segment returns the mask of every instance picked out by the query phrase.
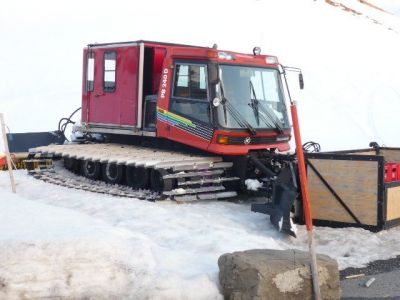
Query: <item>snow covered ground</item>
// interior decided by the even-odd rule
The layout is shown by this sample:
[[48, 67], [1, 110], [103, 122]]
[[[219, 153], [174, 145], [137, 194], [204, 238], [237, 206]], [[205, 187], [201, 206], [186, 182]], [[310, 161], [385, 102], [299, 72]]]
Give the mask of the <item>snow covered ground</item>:
[[21, 196], [8, 193], [2, 189], [0, 204], [1, 233], [0, 250], [0, 299], [42, 299], [48, 297], [68, 296], [79, 300], [87, 296], [98, 298], [104, 298], [104, 291], [108, 292], [106, 296], [125, 297], [134, 290], [135, 278], [129, 268], [133, 263], [139, 275], [141, 267], [147, 270], [147, 260], [140, 261], [142, 254], [133, 252], [136, 246], [126, 244], [127, 237], [134, 239], [134, 235], [129, 231], [114, 227], [83, 213], [67, 209], [47, 205], [31, 201]]
[[[214, 201], [179, 205], [171, 201], [151, 202], [140, 200], [115, 197], [61, 187], [42, 182], [27, 175], [25, 171], [16, 171], [17, 195], [10, 193], [7, 172], [0, 172], [0, 280], [0, 298], [14, 299], [23, 296], [28, 298], [50, 296], [106, 298], [159, 299], [222, 299], [218, 284], [218, 257], [223, 253], [256, 248], [286, 249], [293, 248], [307, 250], [307, 240], [304, 226], [298, 226], [298, 239], [282, 236], [273, 229], [265, 215], [250, 212], [249, 204]], [[341, 269], [351, 266], [362, 266], [372, 260], [389, 258], [400, 254], [400, 227], [374, 234], [361, 229], [337, 229], [316, 227], [317, 252], [326, 254], [338, 260]]]

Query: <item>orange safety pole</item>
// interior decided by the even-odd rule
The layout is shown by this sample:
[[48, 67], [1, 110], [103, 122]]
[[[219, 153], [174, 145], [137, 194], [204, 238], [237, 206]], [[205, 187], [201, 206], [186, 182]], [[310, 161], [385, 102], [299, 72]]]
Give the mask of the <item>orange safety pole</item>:
[[309, 246], [311, 258], [311, 269], [313, 285], [314, 296], [316, 300], [320, 300], [321, 296], [319, 282], [318, 270], [315, 247], [313, 233], [312, 215], [310, 201], [305, 161], [302, 143], [301, 139], [299, 122], [296, 103], [292, 101], [291, 106], [291, 111], [296, 147], [296, 151], [298, 159], [298, 166], [300, 178], [301, 191], [302, 195], [303, 209], [305, 215], [306, 227], [307, 229]]

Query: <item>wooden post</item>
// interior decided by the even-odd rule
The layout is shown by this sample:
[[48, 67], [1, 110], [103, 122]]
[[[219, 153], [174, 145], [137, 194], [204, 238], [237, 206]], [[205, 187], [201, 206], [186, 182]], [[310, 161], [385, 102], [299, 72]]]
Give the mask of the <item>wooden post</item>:
[[321, 295], [319, 283], [319, 279], [317, 262], [313, 232], [312, 216], [311, 209], [309, 193], [304, 154], [303, 149], [300, 132], [296, 103], [292, 101], [291, 106], [291, 112], [293, 124], [293, 129], [295, 137], [296, 147], [296, 152], [298, 159], [298, 165], [300, 178], [301, 190], [303, 204], [303, 208], [305, 216], [306, 225], [308, 236], [308, 240], [311, 259], [311, 269], [313, 285], [314, 297], [315, 300], [321, 300]]
[[5, 152], [7, 160], [7, 164], [10, 178], [12, 190], [13, 193], [16, 193], [16, 187], [14, 178], [13, 169], [11, 158], [9, 150], [8, 143], [6, 136], [6, 132], [4, 119], [4, 115], [1, 113], [0, 112], [0, 117], [2, 132], [4, 144]]

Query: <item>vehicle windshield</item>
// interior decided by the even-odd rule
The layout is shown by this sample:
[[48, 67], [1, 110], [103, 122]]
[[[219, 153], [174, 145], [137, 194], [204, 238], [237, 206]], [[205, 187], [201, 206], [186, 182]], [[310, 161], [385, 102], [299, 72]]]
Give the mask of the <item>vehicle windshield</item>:
[[[287, 115], [287, 111], [281, 86], [279, 71], [275, 69], [252, 67], [228, 65], [220, 65], [220, 86], [219, 90], [221, 98], [226, 98], [226, 102], [240, 113], [240, 117], [246, 121], [254, 128], [288, 128], [289, 124]], [[232, 114], [232, 110], [226, 109], [226, 104], [218, 105], [218, 121], [221, 126], [229, 128], [241, 128], [243, 127], [239, 119]]]

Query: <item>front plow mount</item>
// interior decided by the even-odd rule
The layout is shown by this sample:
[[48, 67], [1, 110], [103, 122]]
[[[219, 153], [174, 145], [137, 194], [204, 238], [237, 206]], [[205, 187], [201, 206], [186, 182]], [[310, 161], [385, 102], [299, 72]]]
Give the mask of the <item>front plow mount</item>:
[[[276, 227], [278, 231], [296, 237], [296, 228], [291, 218], [301, 219], [301, 215], [300, 194], [298, 188], [297, 164], [293, 160], [289, 159], [280, 163], [281, 167], [276, 176], [268, 181], [271, 187], [265, 189], [266, 193], [263, 196], [268, 200], [261, 203], [254, 203], [250, 206], [252, 211], [270, 215], [270, 220], [274, 227]], [[257, 164], [262, 164], [262, 162], [253, 156], [251, 160], [258, 160]]]
[[273, 225], [281, 232], [285, 233], [294, 237], [296, 237], [296, 229], [293, 222], [291, 218], [292, 209], [295, 204], [295, 201], [298, 194], [297, 192], [292, 190], [286, 186], [282, 184], [276, 184], [274, 187], [274, 191], [272, 201], [261, 203], [253, 203], [251, 206], [251, 211], [256, 212], [262, 213], [270, 215], [270, 220]]

